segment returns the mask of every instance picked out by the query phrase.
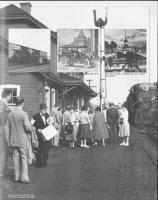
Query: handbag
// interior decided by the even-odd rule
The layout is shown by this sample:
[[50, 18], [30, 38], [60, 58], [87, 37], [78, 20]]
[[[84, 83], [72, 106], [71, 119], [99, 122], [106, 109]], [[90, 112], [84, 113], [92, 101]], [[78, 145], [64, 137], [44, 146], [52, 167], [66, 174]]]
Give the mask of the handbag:
[[120, 118], [120, 124], [123, 124], [124, 122], [123, 118]]
[[69, 122], [65, 127], [65, 133], [68, 134], [72, 134], [73, 132], [73, 125]]

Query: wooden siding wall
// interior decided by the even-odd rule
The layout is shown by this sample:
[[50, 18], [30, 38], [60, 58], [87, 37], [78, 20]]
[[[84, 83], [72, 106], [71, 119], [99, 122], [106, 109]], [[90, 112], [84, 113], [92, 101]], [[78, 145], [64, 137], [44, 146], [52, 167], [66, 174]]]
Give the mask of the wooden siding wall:
[[7, 71], [8, 67], [8, 61], [7, 57], [8, 51], [4, 48], [0, 48], [0, 85], [3, 84], [1, 85], [6, 84], [7, 84], [8, 75]]
[[30, 74], [32, 73], [29, 73], [25, 74], [10, 74], [9, 77], [9, 84], [16, 84], [21, 86], [20, 91], [20, 96], [23, 96], [25, 100], [25, 104], [24, 109], [27, 113], [28, 111], [29, 117], [30, 117], [39, 111], [39, 104], [43, 102], [44, 84], [42, 81], [42, 79], [40, 79], [38, 75]]
[[[11, 20], [6, 24], [5, 25], [3, 20], [3, 23], [1, 20], [0, 25], [0, 36], [1, 36], [7, 40], [9, 39], [9, 28], [10, 28], [14, 29], [13, 28], [17, 29], [24, 28], [37, 28], [36, 26], [30, 23], [29, 25], [25, 20]], [[4, 51], [2, 52], [1, 50], [0, 57], [0, 81], [1, 79], [0, 84], [1, 84], [5, 82], [5, 84], [9, 84], [8, 73], [8, 52]], [[2, 75], [3, 73], [3, 77]]]
[[[65, 96], [63, 103], [63, 107], [70, 106], [75, 106], [73, 107], [78, 108], [78, 99], [79, 101], [79, 109], [81, 109], [81, 108], [85, 103], [86, 105], [88, 101], [85, 96], [86, 95], [82, 95], [84, 94], [79, 90], [81, 89], [77, 88], [73, 90], [72, 90], [69, 94]], [[82, 106], [82, 101], [84, 101], [84, 103]]]

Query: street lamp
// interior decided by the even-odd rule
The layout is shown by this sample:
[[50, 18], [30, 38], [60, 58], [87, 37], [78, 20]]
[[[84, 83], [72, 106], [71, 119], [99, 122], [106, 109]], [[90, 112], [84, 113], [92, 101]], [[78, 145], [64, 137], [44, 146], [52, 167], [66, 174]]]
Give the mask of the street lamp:
[[105, 32], [104, 27], [107, 23], [107, 9], [108, 9], [106, 6], [105, 11], [105, 20], [104, 20], [101, 18], [97, 19], [96, 16], [96, 10], [93, 10], [94, 18], [94, 22], [95, 26], [100, 28], [100, 53], [99, 57], [100, 65], [100, 106], [102, 109], [102, 99], [106, 97], [106, 89], [105, 76], [106, 78], [105, 73], [105, 62], [104, 64], [105, 56], [105, 42], [104, 38]]

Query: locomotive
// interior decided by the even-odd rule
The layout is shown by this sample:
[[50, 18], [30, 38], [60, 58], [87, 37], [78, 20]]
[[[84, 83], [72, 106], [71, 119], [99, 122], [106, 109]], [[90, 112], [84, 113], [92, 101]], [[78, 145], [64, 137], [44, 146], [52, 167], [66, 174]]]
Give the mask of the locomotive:
[[142, 130], [146, 130], [153, 133], [153, 134], [157, 135], [158, 121], [158, 95], [158, 82], [156, 83], [145, 83], [135, 84], [135, 85], [131, 87], [130, 92], [124, 104], [127, 109], [128, 109], [129, 115], [129, 123], [133, 126], [140, 128]]

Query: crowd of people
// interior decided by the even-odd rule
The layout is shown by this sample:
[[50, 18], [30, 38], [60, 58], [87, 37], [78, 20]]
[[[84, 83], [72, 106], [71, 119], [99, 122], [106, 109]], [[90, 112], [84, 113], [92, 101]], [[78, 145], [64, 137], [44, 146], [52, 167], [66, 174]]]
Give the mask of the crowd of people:
[[[3, 91], [2, 96], [2, 100], [0, 103], [0, 144], [0, 176], [5, 175], [6, 171], [7, 156], [8, 146], [12, 149], [14, 168], [14, 182], [31, 183], [28, 173], [28, 164], [35, 160], [35, 166], [39, 168], [48, 166], [48, 160], [49, 150], [51, 146], [56, 147], [60, 147], [60, 140], [64, 140], [69, 144], [70, 148], [75, 148], [77, 143], [82, 148], [90, 148], [90, 144], [95, 146], [101, 143], [104, 146], [111, 144], [116, 144], [118, 140], [118, 137], [122, 137], [123, 141], [119, 145], [129, 146], [130, 127], [128, 121], [128, 111], [122, 104], [115, 105], [112, 103], [102, 109], [98, 106], [94, 108], [90, 106], [82, 106], [81, 110], [76, 109], [72, 106], [66, 106], [63, 112], [61, 106], [54, 106], [49, 114], [47, 111], [47, 107], [44, 103], [40, 104], [39, 112], [32, 116], [32, 120], [29, 120], [28, 113], [23, 111], [24, 101], [24, 97], [17, 97], [16, 102], [16, 107], [13, 111], [9, 108], [8, 103], [11, 97], [11, 92], [7, 91]], [[45, 140], [41, 131], [50, 125], [53, 125], [57, 131], [57, 134], [49, 141]]]
[[[76, 109], [72, 106], [66, 107], [62, 115], [61, 108], [57, 108], [56, 113], [55, 111], [51, 112], [50, 117], [55, 117], [55, 121], [54, 125], [56, 126], [56, 121], [59, 133], [59, 136], [62, 136], [66, 140], [70, 141], [70, 147], [74, 148], [76, 142], [80, 141], [80, 147], [87, 148], [91, 147], [87, 145], [87, 140], [91, 140], [93, 145], [97, 145], [99, 141], [102, 141], [102, 145], [105, 146], [109, 144], [114, 144], [118, 141], [118, 137], [124, 138], [122, 143], [119, 145], [129, 146], [129, 140], [130, 132], [128, 120], [128, 112], [126, 108], [121, 104], [115, 105], [111, 102], [108, 107], [104, 107], [103, 110], [98, 106], [94, 108], [87, 106], [82, 106], [81, 110]], [[54, 145], [58, 146], [58, 142]]]

